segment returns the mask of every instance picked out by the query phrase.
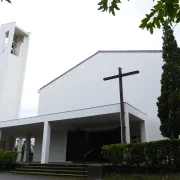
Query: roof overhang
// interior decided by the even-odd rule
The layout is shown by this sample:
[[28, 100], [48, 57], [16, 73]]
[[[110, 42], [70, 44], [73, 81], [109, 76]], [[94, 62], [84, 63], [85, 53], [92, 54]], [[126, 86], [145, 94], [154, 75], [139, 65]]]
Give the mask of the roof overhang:
[[[120, 104], [118, 103], [114, 104], [112, 104], [101, 106], [94, 107], [82, 109], [75, 110], [62, 112], [51, 114], [49, 114], [38, 116], [24, 118], [0, 122], [0, 128], [10, 127], [17, 126], [32, 124], [47, 122], [63, 121], [66, 120], [66, 121], [74, 119], [81, 118], [82, 124], [83, 122], [83, 117], [90, 117], [104, 115], [118, 113], [120, 113]], [[140, 119], [145, 121], [146, 119], [146, 114], [134, 107], [127, 103], [124, 103], [126, 113], [129, 113], [139, 118]]]

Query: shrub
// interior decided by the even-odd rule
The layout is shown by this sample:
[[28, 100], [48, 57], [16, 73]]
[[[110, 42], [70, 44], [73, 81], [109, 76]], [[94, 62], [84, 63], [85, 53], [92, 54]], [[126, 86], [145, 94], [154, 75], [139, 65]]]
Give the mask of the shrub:
[[159, 166], [175, 167], [179, 167], [180, 163], [180, 140], [162, 140], [160, 141], [148, 142], [144, 143], [126, 144], [117, 144], [107, 145], [103, 146], [102, 153], [103, 157], [107, 160], [114, 165], [122, 165], [124, 164], [133, 166], [134, 165], [138, 166], [145, 165], [152, 167]]
[[164, 173], [163, 175], [163, 173], [159, 174], [145, 174], [147, 173], [141, 174], [136, 174], [136, 173], [134, 174], [130, 173], [128, 174], [124, 173], [126, 174], [120, 173], [122, 174], [111, 173], [113, 174], [109, 174], [104, 177], [103, 180], [178, 180], [180, 179], [180, 175], [178, 174], [168, 174]]
[[0, 150], [0, 170], [10, 168], [11, 166], [15, 164], [18, 154], [17, 151], [10, 151]]

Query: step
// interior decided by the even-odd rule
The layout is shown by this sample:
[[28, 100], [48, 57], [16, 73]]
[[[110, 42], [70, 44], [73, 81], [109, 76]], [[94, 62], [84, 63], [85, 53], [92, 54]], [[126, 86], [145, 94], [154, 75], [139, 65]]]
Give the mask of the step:
[[[44, 166], [50, 166], [65, 167], [82, 167], [85, 165], [83, 164], [71, 164], [63, 163], [65, 164], [57, 163], [49, 163], [45, 164], [42, 164]], [[39, 163], [31, 163], [27, 164], [18, 164], [22, 166], [23, 165], [33, 166], [37, 166], [42, 165]], [[85, 166], [87, 166], [86, 164]]]
[[83, 174], [66, 174], [52, 173], [38, 172], [33, 171], [35, 172], [29, 172], [15, 171], [11, 171], [11, 173], [16, 174], [21, 174], [36, 175], [41, 175], [52, 176], [56, 176], [69, 177], [88, 177], [86, 174], [83, 176]]
[[[37, 169], [23, 168], [16, 168], [16, 171], [21, 171], [26, 172], [24, 171], [29, 172], [35, 172], [33, 171], [40, 172], [46, 172], [55, 173], [53, 172], [58, 173], [64, 173], [79, 174], [83, 174], [83, 170], [79, 171], [80, 170], [73, 170], [75, 171], [69, 170], [64, 170], [50, 169]], [[89, 172], [86, 170], [85, 169], [84, 174], [87, 174]]]
[[[31, 166], [27, 165], [21, 165], [20, 167], [26, 168], [30, 168], [34, 169], [38, 168], [53, 169], [64, 169], [75, 170], [79, 170], [84, 169], [84, 167], [77, 167], [73, 166], [75, 167], [63, 166], [53, 166], [49, 165], [49, 166], [40, 165], [36, 166], [30, 165]], [[85, 170], [86, 169], [89, 167], [87, 166], [85, 166]]]

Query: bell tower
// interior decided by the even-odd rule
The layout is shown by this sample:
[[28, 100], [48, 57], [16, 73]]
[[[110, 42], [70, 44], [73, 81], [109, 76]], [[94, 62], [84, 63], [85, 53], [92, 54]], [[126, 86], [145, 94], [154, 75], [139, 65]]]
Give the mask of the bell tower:
[[30, 33], [27, 33], [15, 25], [17, 24], [13, 22], [13, 23], [4, 24], [0, 26], [0, 121], [4, 121], [8, 120], [17, 119], [19, 116], [23, 87], [27, 56], [29, 43]]

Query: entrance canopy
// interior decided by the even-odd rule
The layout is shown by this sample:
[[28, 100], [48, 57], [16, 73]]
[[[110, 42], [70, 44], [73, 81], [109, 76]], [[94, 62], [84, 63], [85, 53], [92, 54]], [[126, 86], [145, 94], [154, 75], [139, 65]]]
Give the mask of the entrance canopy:
[[[21, 138], [30, 139], [31, 138], [35, 138], [35, 145], [33, 161], [45, 163], [50, 162], [63, 162], [67, 160], [72, 160], [76, 158], [82, 159], [83, 155], [87, 150], [86, 143], [91, 141], [92, 145], [95, 143], [98, 144], [103, 142], [114, 143], [121, 143], [120, 111], [120, 104], [113, 104], [109, 105], [95, 107], [77, 110], [32, 117], [0, 122], [1, 133], [1, 141], [5, 141], [7, 145], [4, 148], [9, 149], [14, 146], [8, 142], [12, 143], [12, 139]], [[148, 141], [146, 126], [146, 115], [142, 112], [125, 102], [125, 115], [126, 137], [127, 144], [134, 140], [143, 142]], [[81, 147], [82, 152], [77, 149], [79, 152], [79, 156], [77, 156], [77, 153], [73, 155], [76, 147]], [[78, 142], [80, 144], [77, 146]]]
[[[118, 114], [120, 113], [120, 105], [121, 104], [117, 103], [116, 104], [112, 104], [108, 105], [94, 107], [69, 111], [62, 112], [38, 116], [23, 118], [5, 121], [1, 121], [0, 124], [0, 128], [12, 127], [17, 126], [34, 124], [47, 122], [60, 121], [67, 121], [63, 123], [67, 124], [65, 125], [73, 123], [78, 124], [78, 122], [84, 123], [83, 120], [86, 120], [86, 124], [88, 121], [90, 124], [95, 123], [97, 123], [96, 118], [91, 118], [93, 117], [100, 116], [105, 118], [102, 118], [104, 123], [109, 122], [109, 118], [111, 118], [112, 125], [115, 122], [119, 121], [120, 119]], [[125, 109], [125, 114], [128, 115], [130, 114], [130, 116], [132, 115], [137, 118], [142, 119], [140, 120], [146, 121], [146, 114], [127, 103], [124, 103]], [[109, 116], [111, 115], [116, 118], [115, 119], [111, 117]], [[94, 119], [95, 121], [91, 120]], [[75, 122], [72, 121], [76, 120], [75, 121]], [[87, 117], [86, 119], [84, 118]]]

